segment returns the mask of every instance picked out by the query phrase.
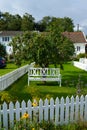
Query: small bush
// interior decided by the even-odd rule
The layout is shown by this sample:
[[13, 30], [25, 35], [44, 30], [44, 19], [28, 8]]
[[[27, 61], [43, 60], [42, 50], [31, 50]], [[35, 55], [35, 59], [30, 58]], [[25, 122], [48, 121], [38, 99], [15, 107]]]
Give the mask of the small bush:
[[77, 56], [78, 60], [80, 58], [85, 58], [86, 56], [86, 54], [85, 53], [81, 53], [78, 55]]
[[78, 54], [77, 56], [73, 57], [74, 62], [75, 61], [79, 61], [80, 58], [86, 58], [87, 56], [87, 54], [83, 53]]
[[42, 130], [55, 130], [55, 126], [53, 122], [49, 121], [51, 122], [47, 121], [42, 121], [39, 125], [40, 128], [42, 128]]

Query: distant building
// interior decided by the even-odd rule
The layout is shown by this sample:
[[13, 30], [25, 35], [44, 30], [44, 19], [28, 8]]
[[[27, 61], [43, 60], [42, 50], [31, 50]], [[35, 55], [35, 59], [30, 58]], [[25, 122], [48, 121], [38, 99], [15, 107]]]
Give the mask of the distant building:
[[0, 31], [0, 43], [4, 45], [8, 54], [12, 54], [13, 50], [11, 45], [10, 47], [9, 44], [12, 40], [12, 38], [23, 33], [22, 31]]
[[85, 50], [87, 43], [85, 34], [82, 32], [63, 32], [63, 35], [68, 38], [73, 42], [75, 49], [75, 54], [77, 55], [81, 53], [85, 53]]

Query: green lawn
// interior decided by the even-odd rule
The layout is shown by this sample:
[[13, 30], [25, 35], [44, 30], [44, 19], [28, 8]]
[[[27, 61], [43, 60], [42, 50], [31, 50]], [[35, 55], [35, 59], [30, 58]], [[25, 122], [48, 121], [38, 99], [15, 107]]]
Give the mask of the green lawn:
[[[0, 76], [4, 75], [18, 68], [18, 66], [14, 63], [7, 63], [7, 64], [5, 68], [0, 68]], [[29, 63], [27, 61], [26, 63], [22, 63], [21, 67], [22, 66], [23, 66]]]
[[1, 76], [10, 72], [18, 68], [17, 67], [15, 64], [11, 63], [7, 63], [7, 66], [4, 68], [0, 68], [0, 76]]
[[46, 82], [46, 84], [43, 82], [35, 82], [31, 81], [30, 84], [30, 86], [28, 86], [28, 82], [27, 80], [28, 76], [27, 74], [22, 77], [16, 82], [12, 85], [6, 90], [0, 93], [1, 99], [3, 103], [4, 99], [6, 101], [10, 101], [10, 100], [14, 101], [14, 102], [18, 100], [18, 101], [22, 101], [23, 100], [28, 101], [30, 98], [31, 100], [35, 98], [38, 100], [41, 98], [43, 99], [48, 98], [48, 99], [52, 97], [55, 99], [56, 97], [60, 97], [59, 98], [63, 96], [64, 97], [70, 96], [69, 97], [73, 96], [71, 95], [76, 96], [76, 91], [77, 91], [76, 87], [78, 83], [79, 76], [80, 74], [81, 86], [81, 87], [83, 91], [81, 91], [82, 94], [86, 94], [87, 92], [87, 72], [86, 72], [75, 67], [70, 63], [66, 63], [68, 64], [64, 64], [64, 70], [61, 70], [62, 78], [62, 85], [60, 88], [57, 82]]

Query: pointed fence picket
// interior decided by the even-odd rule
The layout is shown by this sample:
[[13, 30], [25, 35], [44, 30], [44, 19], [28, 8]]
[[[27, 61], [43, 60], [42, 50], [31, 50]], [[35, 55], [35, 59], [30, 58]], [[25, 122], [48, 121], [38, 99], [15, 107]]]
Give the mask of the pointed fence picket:
[[7, 105], [5, 101], [0, 107], [0, 128], [4, 127], [8, 130], [8, 128], [12, 128], [12, 126], [14, 126], [15, 121], [19, 121], [24, 113], [28, 113], [29, 115], [30, 120], [32, 121], [34, 120], [34, 116], [36, 116], [37, 120], [35, 121], [40, 122], [43, 120], [48, 121], [54, 121], [55, 125], [61, 124], [68, 124], [70, 122], [74, 122], [79, 120], [86, 121], [87, 121], [87, 94], [84, 98], [83, 94], [81, 97], [76, 96], [76, 97], [71, 96], [73, 97], [70, 98], [68, 97], [67, 96], [65, 100], [63, 97], [60, 99], [58, 97], [54, 100], [52, 97], [49, 102], [48, 98], [43, 101], [42, 99], [40, 99], [37, 106], [32, 106], [32, 102], [30, 100], [26, 103], [27, 102], [23, 101], [21, 103], [17, 101], [14, 105], [13, 101], [8, 104]]

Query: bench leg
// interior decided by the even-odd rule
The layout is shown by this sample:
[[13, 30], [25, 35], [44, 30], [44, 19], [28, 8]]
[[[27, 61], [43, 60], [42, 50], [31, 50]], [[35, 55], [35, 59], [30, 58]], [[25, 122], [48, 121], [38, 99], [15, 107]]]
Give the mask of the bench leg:
[[61, 87], [61, 79], [59, 82], [59, 86]]

